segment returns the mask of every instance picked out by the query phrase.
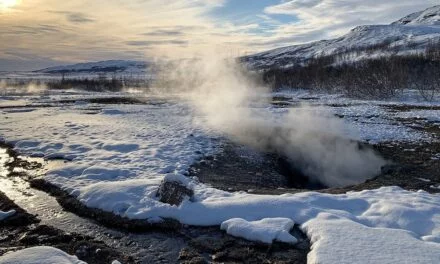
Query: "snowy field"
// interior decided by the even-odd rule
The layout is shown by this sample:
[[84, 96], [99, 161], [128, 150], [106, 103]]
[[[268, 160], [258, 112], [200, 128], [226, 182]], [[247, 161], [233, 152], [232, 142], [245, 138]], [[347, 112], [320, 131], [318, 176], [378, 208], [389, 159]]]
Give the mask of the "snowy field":
[[[185, 224], [206, 226], [219, 225], [231, 235], [264, 242], [275, 240], [294, 243], [296, 239], [287, 233], [294, 223], [299, 224], [314, 244], [308, 258], [308, 263], [437, 263], [440, 258], [440, 196], [421, 191], [411, 192], [395, 187], [385, 187], [374, 190], [335, 195], [312, 192], [274, 196], [255, 195], [242, 192], [230, 193], [214, 189], [185, 175], [190, 165], [207, 155], [216, 154], [225, 139], [222, 135], [204, 127], [204, 118], [191, 106], [182, 101], [150, 97], [147, 104], [92, 104], [87, 102], [87, 98], [112, 97], [116, 94], [97, 94], [73, 92], [20, 97], [8, 96], [0, 97], [0, 138], [14, 145], [16, 150], [23, 154], [48, 158], [62, 158], [68, 160], [66, 166], [48, 172], [46, 179], [71, 193], [87, 206], [102, 209], [128, 218], [158, 221], [162, 218], [174, 218]], [[303, 91], [274, 94], [270, 96], [283, 97], [288, 107], [303, 107], [303, 103], [319, 106], [318, 110], [343, 117], [347, 125], [353, 128], [347, 135], [356, 139], [373, 143], [394, 141], [403, 142], [414, 142], [438, 140], [430, 134], [413, 128], [400, 120], [410, 120], [414, 118], [440, 126], [440, 110], [422, 109], [399, 112], [390, 110], [387, 106], [440, 106], [440, 101], [429, 103], [419, 102], [412, 96], [405, 96], [389, 102], [351, 100], [335, 95], [311, 95]], [[156, 196], [159, 185], [164, 179], [178, 181], [195, 191], [193, 199], [184, 201], [179, 207], [159, 202]], [[257, 106], [276, 115], [283, 115], [288, 110], [272, 105]], [[119, 94], [121, 96], [137, 98], [141, 95]], [[60, 104], [60, 100], [72, 100], [67, 104]]]

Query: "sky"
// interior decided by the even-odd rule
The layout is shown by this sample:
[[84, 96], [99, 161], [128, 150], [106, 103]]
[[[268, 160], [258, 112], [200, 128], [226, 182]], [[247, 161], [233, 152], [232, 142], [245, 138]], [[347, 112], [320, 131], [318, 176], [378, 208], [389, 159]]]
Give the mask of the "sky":
[[0, 71], [12, 71], [33, 70], [63, 64], [114, 59], [141, 60], [152, 60], [160, 58], [183, 58], [197, 56], [201, 51], [212, 50], [220, 50], [231, 56], [239, 56], [279, 47], [332, 38], [345, 34], [353, 27], [366, 24], [383, 24], [390, 23], [408, 14], [439, 4], [438, 0], [62, 0], [0, 0]]

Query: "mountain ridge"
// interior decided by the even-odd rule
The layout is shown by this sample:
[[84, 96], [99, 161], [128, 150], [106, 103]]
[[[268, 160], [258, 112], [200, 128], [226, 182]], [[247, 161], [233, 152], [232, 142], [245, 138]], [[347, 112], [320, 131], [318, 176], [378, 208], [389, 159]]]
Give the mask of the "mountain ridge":
[[125, 60], [106, 60], [102, 61], [92, 62], [87, 62], [74, 64], [51, 67], [35, 71], [33, 72], [40, 73], [52, 74], [61, 73], [124, 73], [134, 73], [132, 74], [144, 73], [151, 65], [151, 63], [145, 61]]
[[262, 69], [274, 67], [287, 68], [292, 66], [304, 64], [309, 60], [315, 58], [325, 56], [342, 54], [347, 55], [345, 60], [339, 62], [346, 62], [349, 60], [359, 60], [359, 59], [393, 55], [403, 55], [424, 52], [429, 45], [433, 42], [440, 42], [440, 4], [419, 12], [413, 13], [402, 18], [388, 25], [364, 25], [355, 27], [347, 34], [337, 38], [328, 40], [322, 40], [309, 43], [289, 46], [262, 52], [252, 55], [242, 57], [241, 61], [247, 64], [250, 68], [257, 69]]

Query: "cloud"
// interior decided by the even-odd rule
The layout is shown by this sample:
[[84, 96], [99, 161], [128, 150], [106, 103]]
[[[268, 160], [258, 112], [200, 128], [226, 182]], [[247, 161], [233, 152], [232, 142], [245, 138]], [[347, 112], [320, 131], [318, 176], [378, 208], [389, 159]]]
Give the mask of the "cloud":
[[48, 11], [50, 12], [63, 15], [66, 17], [67, 21], [74, 23], [88, 23], [93, 22], [96, 20], [89, 17], [89, 16], [83, 13], [79, 12], [61, 11]]
[[270, 14], [295, 14], [295, 10], [299, 8], [310, 8], [315, 6], [323, 2], [325, 0], [294, 0], [290, 1], [284, 2], [283, 3], [267, 7], [264, 9], [265, 13]]
[[178, 30], [173, 30], [159, 29], [161, 30], [157, 30], [145, 33], [142, 35], [151, 36], [174, 36], [183, 35], [183, 32]]
[[54, 34], [60, 32], [60, 30], [57, 26], [42, 24], [38, 24], [40, 25], [19, 25], [11, 27], [9, 30], [4, 30], [0, 32], [3, 34], [18, 35], [22, 34], [26, 35], [30, 34], [31, 35]]
[[188, 44], [188, 41], [182, 40], [164, 40], [148, 41], [144, 41], [140, 40], [142, 41], [127, 41], [126, 44], [132, 46], [143, 46], [162, 45], [167, 44], [174, 45], [184, 45]]

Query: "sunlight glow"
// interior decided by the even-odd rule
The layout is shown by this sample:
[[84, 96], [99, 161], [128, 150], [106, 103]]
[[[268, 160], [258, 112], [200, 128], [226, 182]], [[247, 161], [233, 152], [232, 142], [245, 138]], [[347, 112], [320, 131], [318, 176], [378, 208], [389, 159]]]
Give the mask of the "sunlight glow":
[[15, 6], [19, 3], [19, 0], [0, 0], [0, 11], [6, 10]]

